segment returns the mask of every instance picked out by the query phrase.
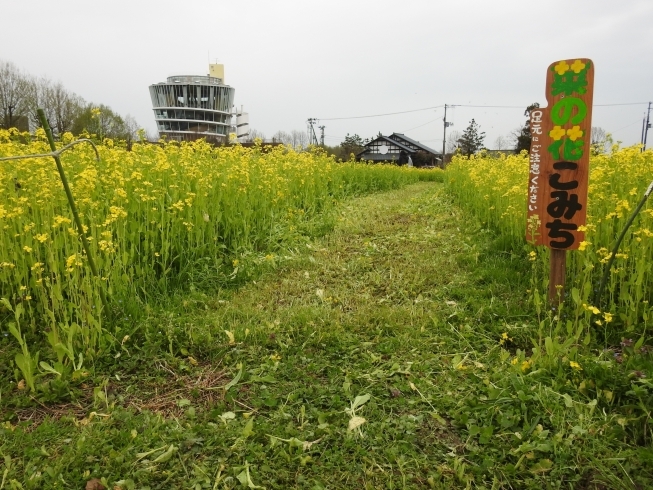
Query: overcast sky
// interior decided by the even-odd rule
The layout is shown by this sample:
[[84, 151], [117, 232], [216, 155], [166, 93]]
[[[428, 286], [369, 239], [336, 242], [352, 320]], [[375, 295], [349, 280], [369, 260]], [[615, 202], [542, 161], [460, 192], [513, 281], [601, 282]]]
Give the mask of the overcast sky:
[[438, 149], [442, 144], [442, 108], [374, 118], [327, 120], [333, 118], [369, 115], [414, 110], [447, 104], [514, 106], [518, 108], [456, 107], [447, 113], [456, 130], [463, 131], [473, 117], [487, 134], [485, 145], [492, 148], [497, 137], [506, 135], [524, 122], [523, 109], [532, 102], [544, 102], [545, 69], [552, 61], [583, 56], [595, 60], [595, 104], [640, 103], [594, 108], [593, 125], [602, 127], [627, 145], [639, 142], [646, 102], [653, 99], [653, 1], [649, 0], [447, 0], [331, 0], [327, 1], [271, 0], [228, 1], [218, 0], [113, 0], [107, 3], [76, 0], [0, 0], [0, 59], [13, 62], [28, 73], [59, 81], [86, 100], [111, 106], [117, 112], [134, 116], [140, 125], [153, 132], [155, 127], [148, 86], [175, 74], [207, 74], [209, 60], [225, 63], [225, 82], [236, 88], [235, 103], [250, 113], [250, 125], [269, 137], [278, 130], [305, 130], [307, 117], [317, 117], [326, 127], [327, 144], [338, 144], [347, 133], [364, 137], [401, 132]]

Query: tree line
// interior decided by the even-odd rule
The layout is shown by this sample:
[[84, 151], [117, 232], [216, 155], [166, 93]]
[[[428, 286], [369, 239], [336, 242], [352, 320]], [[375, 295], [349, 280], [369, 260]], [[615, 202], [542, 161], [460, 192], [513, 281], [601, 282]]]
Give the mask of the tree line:
[[[445, 148], [447, 161], [455, 154], [470, 156], [483, 150], [487, 150], [519, 153], [523, 150], [529, 151], [531, 143], [530, 120], [531, 111], [539, 108], [540, 104], [536, 102], [528, 106], [524, 111], [525, 121], [507, 136], [498, 136], [494, 142], [493, 148], [488, 148], [485, 144], [486, 134], [481, 129], [479, 124], [473, 118], [464, 132], [452, 131], [448, 134]], [[279, 143], [297, 148], [306, 148], [308, 141], [307, 132], [295, 130], [291, 132], [278, 131], [268, 140], [260, 130], [252, 129], [248, 137], [248, 142], [257, 139], [268, 142]], [[344, 161], [349, 160], [352, 154], [357, 155], [363, 151], [366, 144], [375, 138], [363, 138], [356, 134], [352, 135], [348, 134], [341, 143], [335, 146], [321, 145], [327, 152]], [[596, 154], [605, 152], [611, 144], [612, 140], [609, 133], [598, 127], [592, 127], [591, 138], [592, 151]], [[380, 131], [377, 136], [382, 136]]]
[[139, 128], [134, 118], [129, 115], [122, 117], [106, 105], [87, 102], [80, 96], [66, 89], [61, 82], [55, 82], [45, 77], [36, 77], [23, 72], [13, 63], [0, 60], [0, 128], [16, 127], [22, 130], [31, 131], [41, 126], [36, 110], [42, 108], [55, 136], [59, 136], [66, 132], [80, 134], [86, 131], [99, 137], [125, 140], [129, 143], [134, 139]]
[[[486, 148], [484, 144], [485, 133], [480, 131], [480, 127], [473, 118], [469, 125], [462, 134], [457, 131], [452, 131], [447, 139], [446, 148], [447, 153], [453, 154], [472, 155]], [[499, 151], [519, 153], [524, 150], [529, 152], [531, 147], [530, 115], [533, 110], [540, 108], [540, 104], [536, 102], [526, 108], [524, 114], [527, 118], [522, 125], [514, 130], [507, 136], [500, 136], [496, 138], [492, 150]], [[592, 151], [596, 154], [605, 152], [612, 142], [610, 134], [600, 127], [592, 127], [590, 138]]]

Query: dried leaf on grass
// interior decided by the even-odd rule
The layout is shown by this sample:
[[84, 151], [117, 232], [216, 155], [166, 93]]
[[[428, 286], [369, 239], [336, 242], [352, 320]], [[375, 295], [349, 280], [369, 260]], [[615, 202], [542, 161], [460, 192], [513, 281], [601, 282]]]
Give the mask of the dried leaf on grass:
[[94, 478], [86, 482], [85, 490], [106, 490], [107, 487], [102, 484], [101, 480], [97, 479], [98, 478]]
[[358, 416], [354, 416], [349, 420], [348, 429], [350, 431], [352, 431], [356, 429], [362, 425], [366, 422], [366, 419], [362, 417]]

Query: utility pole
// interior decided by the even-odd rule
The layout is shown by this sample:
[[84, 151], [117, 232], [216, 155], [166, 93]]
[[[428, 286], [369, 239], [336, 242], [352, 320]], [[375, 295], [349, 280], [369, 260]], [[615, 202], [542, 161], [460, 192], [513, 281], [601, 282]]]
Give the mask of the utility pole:
[[318, 145], [318, 142], [316, 134], [314, 130], [314, 125], [319, 122], [317, 118], [309, 118], [307, 122], [308, 124], [308, 129], [309, 145]]
[[[443, 169], [445, 164], [446, 146], [446, 131], [447, 127], [452, 126], [453, 126], [453, 123], [447, 122], [446, 117], [447, 108], [447, 104], [445, 104], [444, 107], [444, 116], [443, 120], [444, 128], [443, 138], [442, 153], [442, 163]], [[448, 106], [451, 107], [455, 107], [453, 106]]]
[[320, 138], [321, 142], [321, 146], [324, 146], [325, 134], [324, 135], [325, 126], [323, 125], [321, 126], [319, 126], [319, 128], [321, 131], [321, 136]]
[[[644, 138], [646, 123], [646, 117], [644, 116], [642, 120], [642, 127], [640, 140], [640, 144], [642, 144], [643, 146]], [[643, 149], [640, 150], [643, 151]]]
[[651, 126], [650, 119], [651, 106], [652, 102], [649, 102], [648, 105], [646, 121], [644, 129], [643, 146], [642, 152], [646, 150], [647, 138], [648, 130]]

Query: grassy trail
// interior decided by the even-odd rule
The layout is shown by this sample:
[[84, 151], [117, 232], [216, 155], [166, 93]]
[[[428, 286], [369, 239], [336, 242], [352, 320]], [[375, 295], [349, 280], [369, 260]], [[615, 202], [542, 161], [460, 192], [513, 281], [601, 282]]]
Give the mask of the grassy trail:
[[[87, 402], [70, 405], [79, 415], [47, 419], [33, 430], [27, 425], [6, 431], [0, 454], [10, 458], [6, 480], [17, 479], [27, 488], [79, 488], [95, 477], [122, 488], [304, 488], [308, 489], [401, 488], [512, 488], [540, 487], [550, 469], [536, 459], [509, 453], [511, 442], [482, 432], [473, 437], [455, 419], [472, 394], [485, 387], [490, 372], [500, 372], [504, 362], [498, 340], [509, 324], [516, 339], [525, 310], [525, 262], [511, 254], [494, 252], [491, 236], [452, 205], [441, 184], [419, 183], [399, 190], [349, 201], [341, 208], [335, 231], [280, 258], [275, 270], [235, 291], [222, 291], [213, 296], [195, 292], [160, 311], [152, 311], [134, 336], [144, 338], [140, 349], [128, 342], [119, 361], [92, 397], [86, 386]], [[540, 418], [531, 413], [521, 422], [538, 432]], [[566, 467], [553, 480], [557, 487], [576, 472]], [[531, 470], [514, 478], [520, 466]], [[579, 472], [574, 487], [586, 478]]]

